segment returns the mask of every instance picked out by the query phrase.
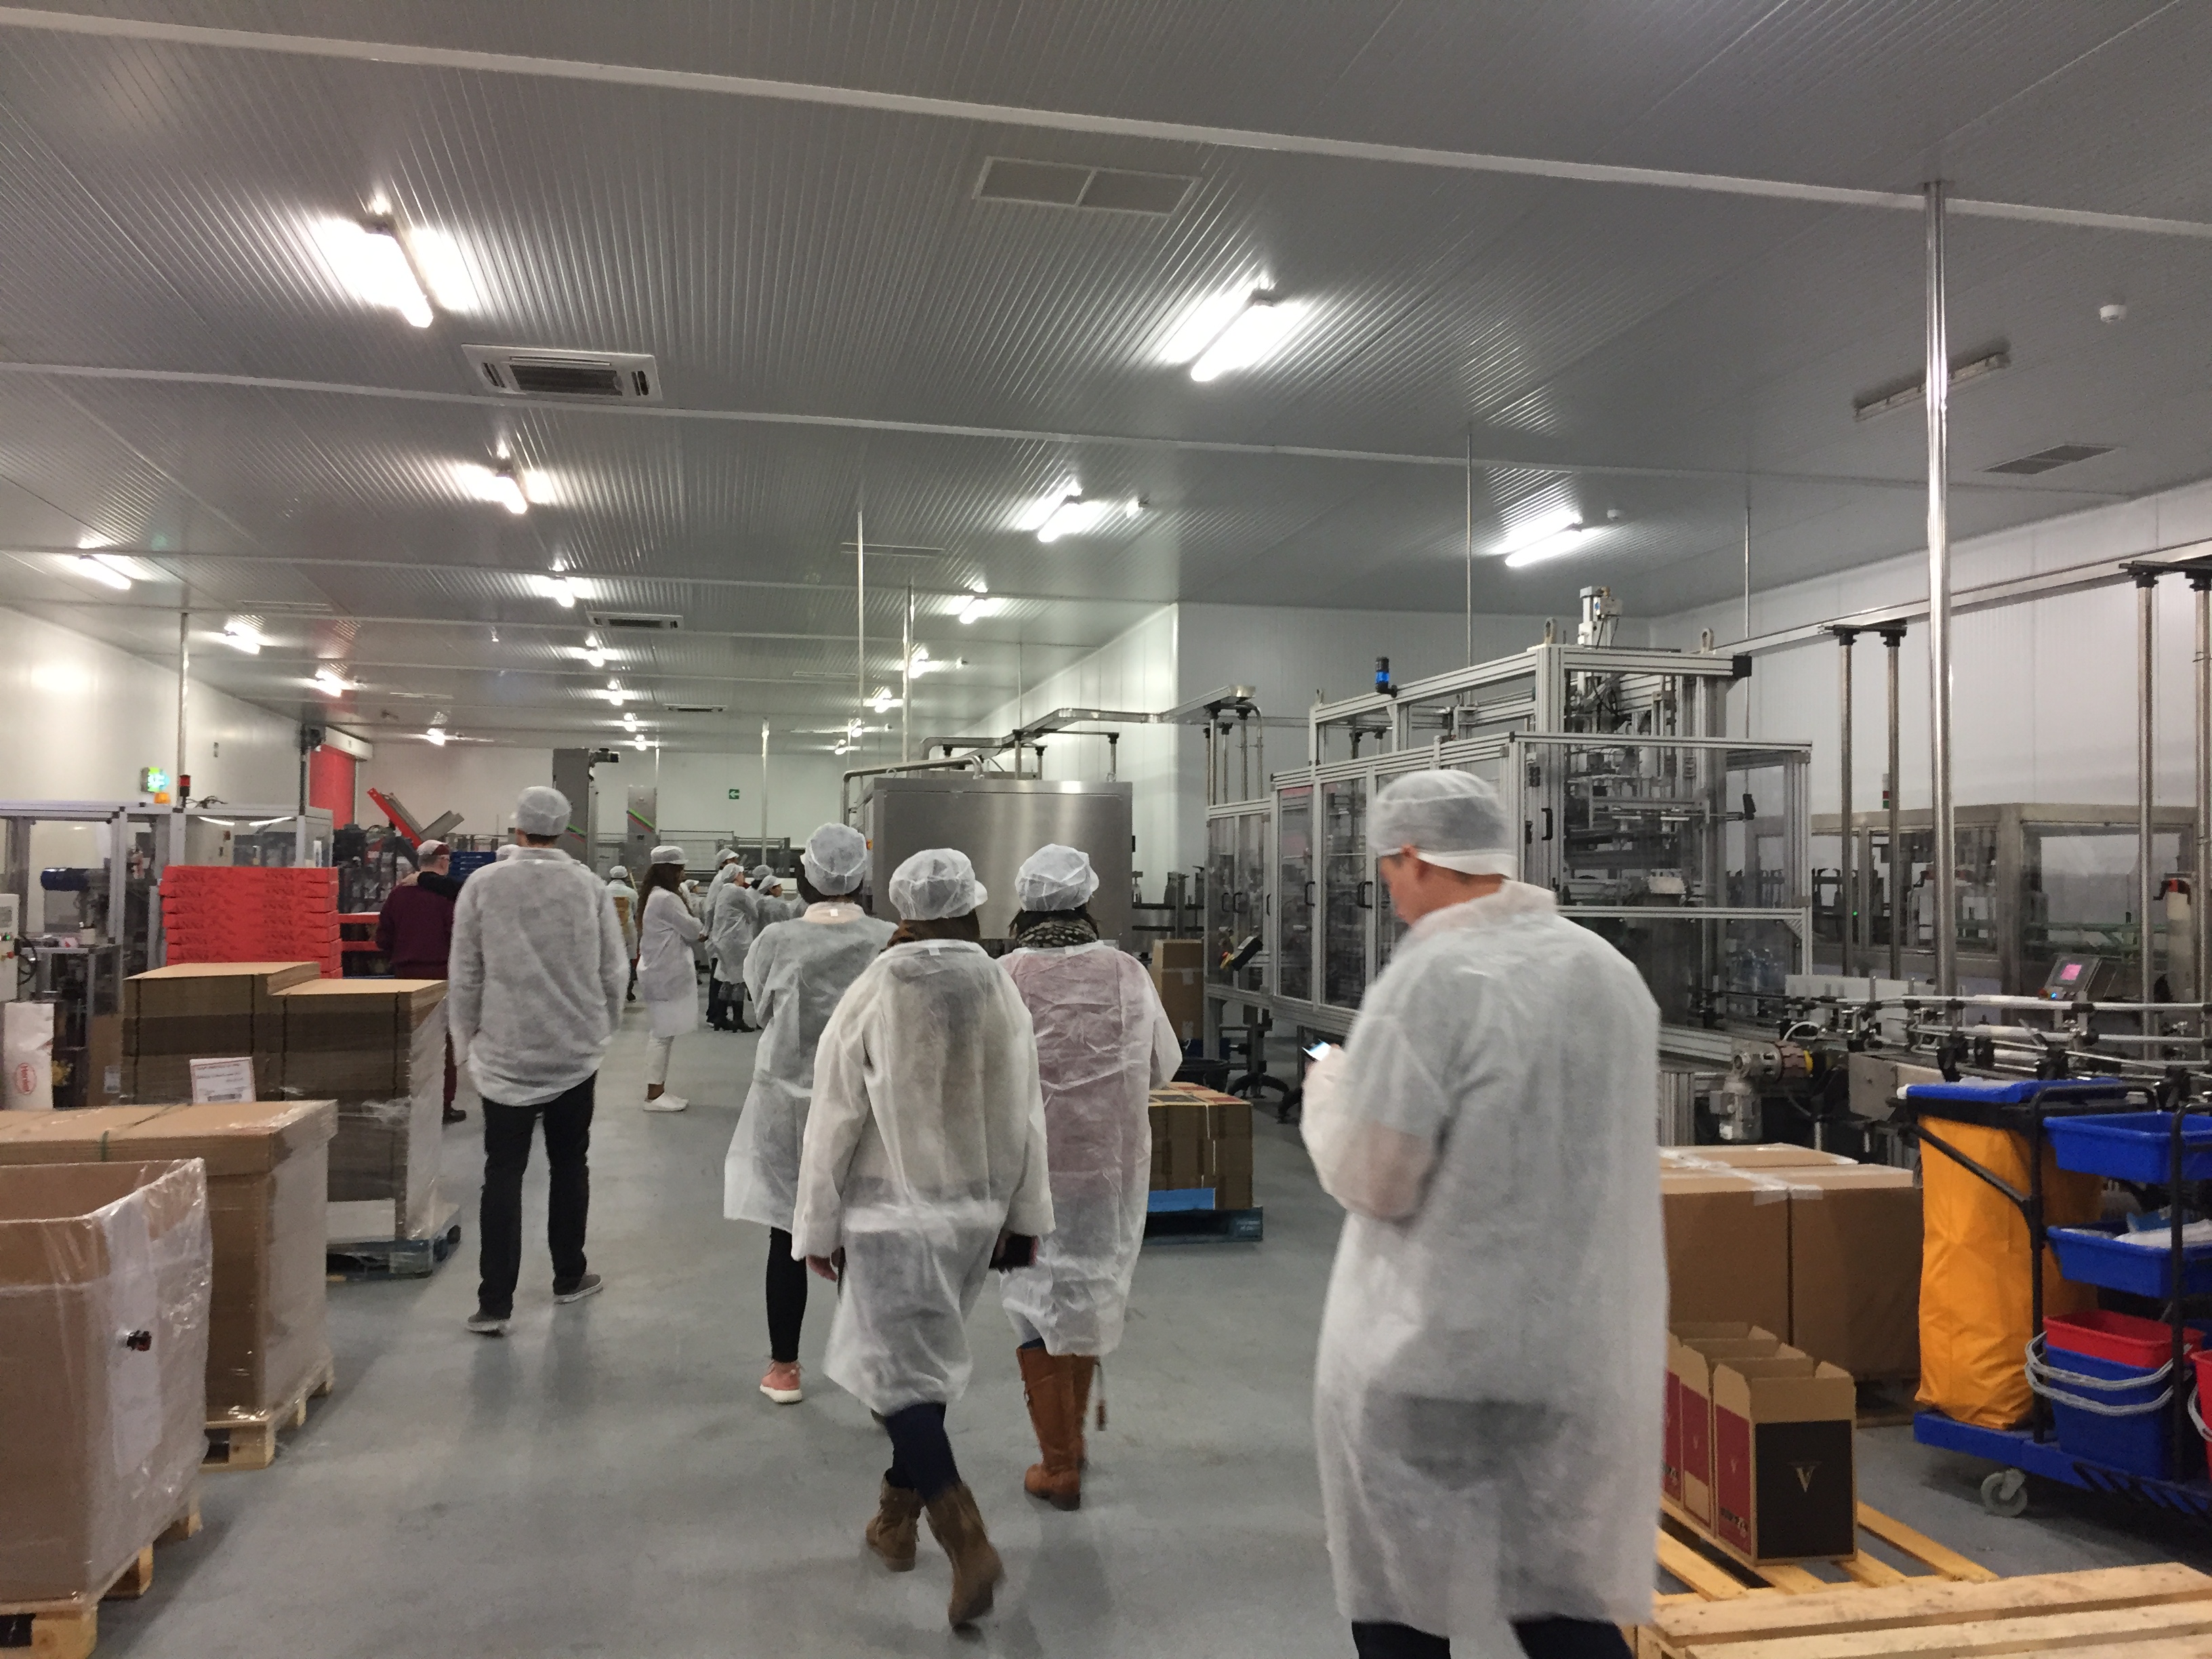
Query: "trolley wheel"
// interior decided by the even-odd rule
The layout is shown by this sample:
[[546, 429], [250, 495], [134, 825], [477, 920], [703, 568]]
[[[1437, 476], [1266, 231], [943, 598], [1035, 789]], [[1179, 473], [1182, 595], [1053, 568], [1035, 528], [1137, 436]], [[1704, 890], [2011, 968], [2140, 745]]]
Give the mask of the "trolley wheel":
[[1984, 1508], [1992, 1515], [2006, 1519], [2018, 1518], [2027, 1511], [2028, 1505], [2026, 1474], [2018, 1468], [2007, 1468], [1992, 1473], [1980, 1485], [1980, 1497]]

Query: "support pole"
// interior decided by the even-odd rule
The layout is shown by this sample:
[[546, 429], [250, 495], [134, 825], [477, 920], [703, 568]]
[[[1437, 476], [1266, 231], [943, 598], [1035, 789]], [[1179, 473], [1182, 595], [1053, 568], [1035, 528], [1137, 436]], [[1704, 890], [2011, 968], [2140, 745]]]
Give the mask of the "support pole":
[[1474, 434], [1472, 423], [1468, 429], [1466, 483], [1465, 565], [1466, 568], [1466, 666], [1474, 666], [1473, 612], [1474, 562]]
[[760, 822], [761, 861], [765, 862], [769, 821], [769, 721], [764, 718], [761, 724], [761, 750], [762, 769]]
[[911, 761], [910, 741], [912, 704], [911, 678], [914, 648], [915, 594], [912, 581], [908, 584], [904, 619], [901, 687], [901, 759], [902, 763]]
[[[2156, 974], [2152, 911], [2159, 880], [2154, 854], [2155, 788], [2154, 711], [2155, 666], [2156, 574], [2139, 568], [2135, 576], [2138, 597], [2138, 694], [2136, 760], [2138, 775], [2138, 854], [2139, 1000], [2147, 1004], [2159, 1000], [2153, 995]], [[2148, 1036], [2154, 1024], [2153, 1016], [2145, 1012], [2142, 1030]]]
[[1949, 375], [1947, 321], [1944, 187], [1939, 180], [1925, 185], [1926, 220], [1925, 318], [1926, 341], [1925, 395], [1928, 489], [1927, 533], [1929, 578], [1930, 762], [1933, 845], [1930, 863], [1936, 991], [1945, 997], [1957, 994], [1956, 840], [1952, 743], [1952, 591], [1948, 521], [1948, 393]]
[[1904, 865], [1901, 838], [1900, 717], [1900, 649], [1905, 629], [1901, 624], [1893, 624], [1880, 629], [1887, 657], [1887, 781], [1885, 792], [1887, 813], [1887, 859], [1888, 970], [1892, 981], [1902, 981]]
[[175, 755], [172, 798], [179, 806], [185, 805], [174, 792], [182, 786], [179, 781], [188, 775], [187, 717], [190, 654], [189, 635], [189, 600], [179, 611], [178, 633], [179, 658], [178, 674]]
[[[866, 650], [865, 511], [863, 503], [856, 507], [856, 706], [853, 723], [861, 723], [867, 703]], [[857, 740], [848, 739], [857, 750]]]
[[[2194, 981], [2190, 999], [2202, 1004], [2212, 1001], [2207, 985], [2212, 985], [2212, 894], [2207, 891], [2208, 872], [2212, 872], [2212, 571], [2193, 570], [2189, 576], [2195, 599], [2195, 842], [2191, 873], [2191, 916], [2194, 927]], [[2200, 1031], [2212, 1036], [2212, 1018], [2200, 1019]]]
[[1839, 904], [1841, 918], [1841, 975], [1850, 978], [1856, 971], [1856, 934], [1858, 921], [1856, 900], [1858, 885], [1856, 878], [1857, 837], [1854, 820], [1853, 739], [1854, 731], [1853, 659], [1856, 629], [1838, 627], [1834, 631], [1839, 647], [1839, 807], [1842, 850], [1839, 861]]

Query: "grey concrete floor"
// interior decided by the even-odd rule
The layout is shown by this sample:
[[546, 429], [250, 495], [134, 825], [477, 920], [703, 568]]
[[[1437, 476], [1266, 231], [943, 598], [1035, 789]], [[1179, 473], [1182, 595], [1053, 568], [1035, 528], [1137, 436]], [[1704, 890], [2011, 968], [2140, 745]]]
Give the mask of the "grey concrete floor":
[[[1148, 1249], [1139, 1267], [1126, 1343], [1106, 1367], [1110, 1427], [1094, 1436], [1083, 1510], [1063, 1516], [1026, 1498], [1018, 1480], [1033, 1452], [1006, 1322], [988, 1291], [973, 1321], [976, 1380], [950, 1419], [956, 1450], [1010, 1569], [996, 1611], [972, 1637], [946, 1630], [945, 1558], [927, 1538], [912, 1575], [884, 1572], [860, 1542], [887, 1447], [863, 1408], [813, 1374], [804, 1405], [776, 1408], [755, 1390], [767, 1353], [761, 1289], [765, 1231], [720, 1218], [721, 1164], [751, 1066], [753, 1038], [702, 1031], [678, 1041], [672, 1085], [694, 1103], [684, 1115], [641, 1114], [642, 1017], [635, 1006], [600, 1077], [590, 1255], [609, 1288], [590, 1302], [555, 1309], [543, 1238], [543, 1156], [526, 1190], [531, 1239], [514, 1334], [495, 1342], [464, 1332], [475, 1291], [477, 1121], [447, 1132], [445, 1190], [463, 1205], [464, 1249], [428, 1280], [331, 1285], [331, 1324], [339, 1382], [268, 1470], [208, 1477], [200, 1537], [159, 1550], [151, 1594], [102, 1609], [101, 1650], [154, 1659], [361, 1659], [391, 1655], [828, 1656], [948, 1652], [1131, 1659], [1206, 1653], [1338, 1659], [1350, 1651], [1331, 1596], [1309, 1427], [1313, 1343], [1338, 1221], [1292, 1132], [1262, 1122], [1255, 1161], [1265, 1243]], [[2212, 1534], [2042, 1487], [2028, 1519], [1990, 1518], [1975, 1496], [1983, 1466], [1918, 1449], [1899, 1428], [1861, 1436], [1863, 1498], [2005, 1574], [2179, 1558], [2212, 1567]], [[834, 1292], [817, 1284], [802, 1358], [818, 1358]]]

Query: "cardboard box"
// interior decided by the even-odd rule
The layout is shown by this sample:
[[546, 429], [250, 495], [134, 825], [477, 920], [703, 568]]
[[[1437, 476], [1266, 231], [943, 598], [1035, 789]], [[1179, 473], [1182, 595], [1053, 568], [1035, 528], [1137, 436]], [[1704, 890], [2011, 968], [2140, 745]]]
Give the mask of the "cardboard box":
[[325, 1244], [328, 1146], [335, 1127], [335, 1105], [327, 1100], [91, 1109], [65, 1113], [0, 1113], [0, 1166], [199, 1158], [204, 1161], [214, 1262], [206, 1366], [207, 1419], [258, 1414], [287, 1403], [327, 1356]]
[[0, 1168], [0, 1389], [9, 1431], [0, 1436], [0, 1604], [96, 1596], [184, 1508], [205, 1451], [205, 1384], [211, 1258], [204, 1169], [196, 1162], [148, 1162]]
[[1854, 1165], [1845, 1168], [1788, 1170], [1791, 1276], [1790, 1334], [1793, 1346], [1863, 1380], [1917, 1379], [1918, 1297], [1922, 1265], [1922, 1196], [1911, 1172], [1877, 1165]]
[[[1695, 1358], [1680, 1352], [1690, 1340], [1743, 1341], [1749, 1340], [1762, 1345], [1761, 1352], [1781, 1346], [1778, 1336], [1743, 1322], [1696, 1323], [1668, 1332], [1668, 1361], [1664, 1396], [1662, 1468], [1663, 1496], [1679, 1504], [1684, 1502], [1683, 1474], [1686, 1428], [1682, 1407], [1682, 1369], [1686, 1364], [1702, 1364], [1702, 1355]], [[1710, 1468], [1709, 1438], [1700, 1431], [1691, 1436], [1691, 1449], [1705, 1448], [1705, 1467]]]
[[1687, 1162], [1720, 1164], [1731, 1168], [1750, 1170], [1791, 1170], [1822, 1167], [1857, 1167], [1856, 1160], [1844, 1156], [1784, 1143], [1769, 1143], [1754, 1145], [1661, 1148], [1662, 1165]]
[[1153, 967], [1177, 970], [1202, 970], [1206, 963], [1206, 943], [1203, 939], [1167, 939], [1156, 941], [1152, 947], [1151, 958]]
[[1855, 1389], [1851, 1376], [1838, 1367], [1802, 1355], [1715, 1361], [1711, 1380], [1715, 1492], [1714, 1540], [1723, 1551], [1751, 1565], [1847, 1558], [1856, 1552]]
[[283, 1008], [275, 997], [287, 988], [317, 980], [319, 966], [312, 961], [180, 963], [133, 976], [125, 982], [120, 1085], [123, 1098], [139, 1103], [184, 1103], [191, 1100], [189, 1069], [183, 1062], [191, 1058], [249, 1056], [254, 1060], [257, 1086], [270, 1097], [282, 1087]]
[[1162, 968], [1156, 960], [1151, 970], [1152, 982], [1179, 1041], [1186, 1044], [1202, 1038], [1204, 1031], [1203, 971], [1196, 968]]
[[1735, 1321], [1783, 1333], [1790, 1329], [1790, 1231], [1786, 1188], [1778, 1181], [1715, 1172], [1662, 1170], [1661, 1184], [1672, 1325]]
[[1252, 1143], [1249, 1137], [1217, 1139], [1207, 1143], [1208, 1154], [1207, 1178], [1201, 1183], [1213, 1188], [1217, 1209], [1239, 1210], [1254, 1208], [1253, 1187]]
[[431, 1021], [441, 1021], [433, 1059], [442, 1080], [442, 1007], [447, 985], [442, 980], [413, 981], [359, 978], [316, 981], [283, 989], [274, 1000], [282, 1006], [284, 1087], [337, 1100], [387, 1100], [409, 1095], [416, 1085], [426, 1047], [416, 1040]]
[[[1669, 1335], [1667, 1427], [1662, 1427], [1662, 1447], [1670, 1433], [1677, 1449], [1673, 1465], [1679, 1471], [1680, 1505], [1695, 1523], [1710, 1530], [1715, 1516], [1716, 1455], [1712, 1435], [1711, 1375], [1714, 1364], [1729, 1358], [1747, 1360], [1785, 1354], [1803, 1358], [1768, 1329], [1730, 1322], [1716, 1322], [1711, 1326], [1692, 1326], [1691, 1330], [1715, 1329], [1725, 1334], [1716, 1335]], [[1662, 1450], [1662, 1490], [1667, 1464]]]

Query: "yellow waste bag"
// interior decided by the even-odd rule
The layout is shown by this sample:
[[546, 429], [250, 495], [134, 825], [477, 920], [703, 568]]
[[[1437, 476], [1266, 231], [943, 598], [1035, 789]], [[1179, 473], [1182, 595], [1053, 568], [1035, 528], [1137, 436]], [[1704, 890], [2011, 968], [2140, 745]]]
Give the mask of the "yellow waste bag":
[[[2003, 1430], [2020, 1425], [2028, 1416], [2033, 1399], [2025, 1373], [2024, 1352], [2033, 1333], [2031, 1255], [2027, 1226], [2016, 1205], [1976, 1174], [1924, 1144], [1921, 1154], [1924, 1227], [1919, 1318], [1921, 1369], [1918, 1401], [1963, 1423]], [[1930, 1116], [1924, 1121], [1927, 1132], [2024, 1192], [2028, 1187], [2028, 1138], [2025, 1134]], [[2043, 1176], [2046, 1225], [2093, 1223], [2101, 1212], [2101, 1182], [2097, 1176], [2059, 1171], [2046, 1146]], [[2063, 1280], [2051, 1253], [2045, 1256], [2045, 1313], [2051, 1316], [2094, 1308], [2095, 1291]]]

